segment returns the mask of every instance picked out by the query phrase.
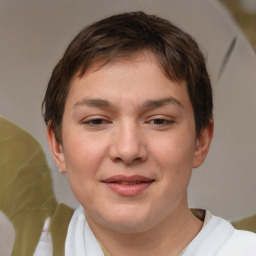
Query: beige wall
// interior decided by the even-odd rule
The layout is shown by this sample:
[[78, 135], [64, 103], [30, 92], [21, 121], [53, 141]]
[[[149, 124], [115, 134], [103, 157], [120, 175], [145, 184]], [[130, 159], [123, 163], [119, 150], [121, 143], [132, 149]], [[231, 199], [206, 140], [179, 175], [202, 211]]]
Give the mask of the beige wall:
[[[76, 204], [67, 185], [66, 177], [59, 174], [51, 158], [46, 141], [45, 129], [40, 112], [40, 108], [47, 82], [53, 67], [61, 56], [65, 48], [74, 35], [84, 26], [100, 18], [119, 12], [135, 10], [143, 10], [149, 13], [153, 13], [169, 19], [192, 34], [199, 42], [203, 50], [208, 57], [208, 63], [213, 83], [215, 95], [215, 115], [216, 125], [214, 141], [206, 163], [199, 169], [194, 171], [193, 177], [191, 182], [189, 199], [191, 206], [211, 209], [213, 213], [229, 219], [234, 219], [256, 213], [256, 169], [255, 165], [256, 153], [256, 58], [255, 54], [228, 15], [214, 0], [174, 0], [170, 1], [158, 0], [96, 0], [92, 1], [86, 0], [65, 1], [51, 0], [9, 0], [0, 2], [0, 114], [17, 124], [29, 132], [39, 140], [45, 151], [51, 167], [55, 190], [58, 199], [75, 207]], [[230, 47], [232, 48], [229, 56], [226, 55]]]

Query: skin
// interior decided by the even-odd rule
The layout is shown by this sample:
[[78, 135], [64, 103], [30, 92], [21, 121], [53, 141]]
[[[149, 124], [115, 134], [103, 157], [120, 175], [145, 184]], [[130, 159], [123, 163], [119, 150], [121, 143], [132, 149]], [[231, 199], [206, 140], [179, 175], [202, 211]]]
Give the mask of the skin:
[[[71, 83], [71, 87], [65, 106], [62, 127], [62, 145], [58, 144], [49, 125], [48, 128], [48, 140], [54, 160], [61, 171], [68, 174], [69, 182], [74, 194], [84, 209], [85, 215], [89, 224], [97, 238], [112, 255], [175, 255], [181, 251], [197, 234], [202, 227], [202, 223], [192, 215], [187, 204], [187, 188], [192, 170], [202, 164], [207, 154], [213, 134], [213, 121], [206, 127], [197, 139], [193, 112], [185, 81], [175, 82], [168, 79], [162, 72], [152, 54], [143, 53], [129, 60], [125, 60], [111, 63], [99, 68], [99, 63], [94, 63], [87, 71], [83, 77], [75, 76]], [[125, 195], [113, 191], [104, 181], [116, 175], [127, 177], [138, 175], [145, 177], [152, 181], [147, 187], [138, 193]]]

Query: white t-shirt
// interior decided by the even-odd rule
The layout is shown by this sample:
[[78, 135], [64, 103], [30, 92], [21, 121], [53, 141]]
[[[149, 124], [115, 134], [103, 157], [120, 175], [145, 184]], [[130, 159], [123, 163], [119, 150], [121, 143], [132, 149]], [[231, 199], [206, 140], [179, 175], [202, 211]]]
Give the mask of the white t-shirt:
[[[205, 219], [203, 227], [196, 237], [195, 237], [180, 255], [185, 256], [256, 256], [256, 234], [250, 232], [237, 230], [227, 221], [221, 218], [214, 216], [208, 211], [206, 211]], [[65, 247], [65, 256], [99, 256], [104, 255], [100, 246], [86, 221], [81, 205], [75, 211], [72, 217], [69, 225]], [[52, 256], [52, 246], [50, 233], [47, 231], [49, 224], [49, 219], [47, 219], [39, 243], [33, 256], [43, 256], [45, 255]]]
[[227, 221], [221, 218], [214, 216], [208, 211], [206, 211], [206, 219], [210, 219], [206, 225], [204, 225], [202, 229], [186, 248], [182, 256], [256, 256], [256, 234], [246, 231], [241, 231], [237, 230]]

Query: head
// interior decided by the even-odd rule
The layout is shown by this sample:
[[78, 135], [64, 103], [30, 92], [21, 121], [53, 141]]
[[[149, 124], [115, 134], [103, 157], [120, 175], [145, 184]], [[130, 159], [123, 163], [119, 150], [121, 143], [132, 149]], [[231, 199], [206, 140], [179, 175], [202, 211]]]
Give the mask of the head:
[[70, 185], [75, 196], [84, 208], [86, 217], [90, 225], [99, 228], [103, 227], [113, 231], [128, 233], [142, 232], [165, 223], [170, 223], [180, 216], [185, 216], [184, 212], [189, 212], [187, 205], [187, 189], [192, 169], [201, 165], [207, 154], [212, 135], [212, 107], [211, 88], [203, 57], [196, 43], [185, 33], [165, 20], [139, 12], [117, 15], [95, 23], [82, 30], [69, 46], [65, 54], [55, 68], [49, 83], [44, 102], [45, 110], [45, 120], [48, 126], [48, 140], [53, 157], [59, 169], [63, 172], [67, 172]]
[[185, 81], [190, 100], [193, 108], [196, 133], [198, 137], [202, 130], [209, 124], [212, 119], [212, 92], [210, 80], [207, 71], [204, 57], [195, 41], [186, 33], [175, 26], [167, 20], [151, 15], [147, 15], [142, 12], [134, 12], [115, 15], [97, 22], [84, 28], [72, 41], [69, 45], [64, 55], [54, 69], [48, 85], [47, 91], [43, 102], [44, 116], [45, 123], [53, 129], [57, 142], [62, 144], [62, 121], [66, 100], [69, 93], [72, 79], [77, 75], [82, 77], [93, 63], [100, 62], [102, 66], [121, 60], [128, 60], [134, 58], [141, 53], [146, 52], [153, 54], [162, 72], [172, 81]]

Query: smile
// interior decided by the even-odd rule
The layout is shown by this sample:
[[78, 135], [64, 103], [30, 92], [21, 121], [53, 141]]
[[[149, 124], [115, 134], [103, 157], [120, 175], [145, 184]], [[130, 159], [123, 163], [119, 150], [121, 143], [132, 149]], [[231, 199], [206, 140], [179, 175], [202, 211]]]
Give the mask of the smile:
[[119, 175], [117, 176], [113, 176], [102, 181], [110, 190], [116, 193], [121, 196], [135, 196], [141, 194], [144, 190], [148, 189], [155, 180], [142, 176], [135, 175], [133, 176], [127, 176]]
[[111, 183], [116, 183], [124, 185], [134, 185], [143, 183], [147, 183], [151, 181], [129, 181], [131, 182], [127, 181], [116, 181], [118, 182], [113, 182]]

